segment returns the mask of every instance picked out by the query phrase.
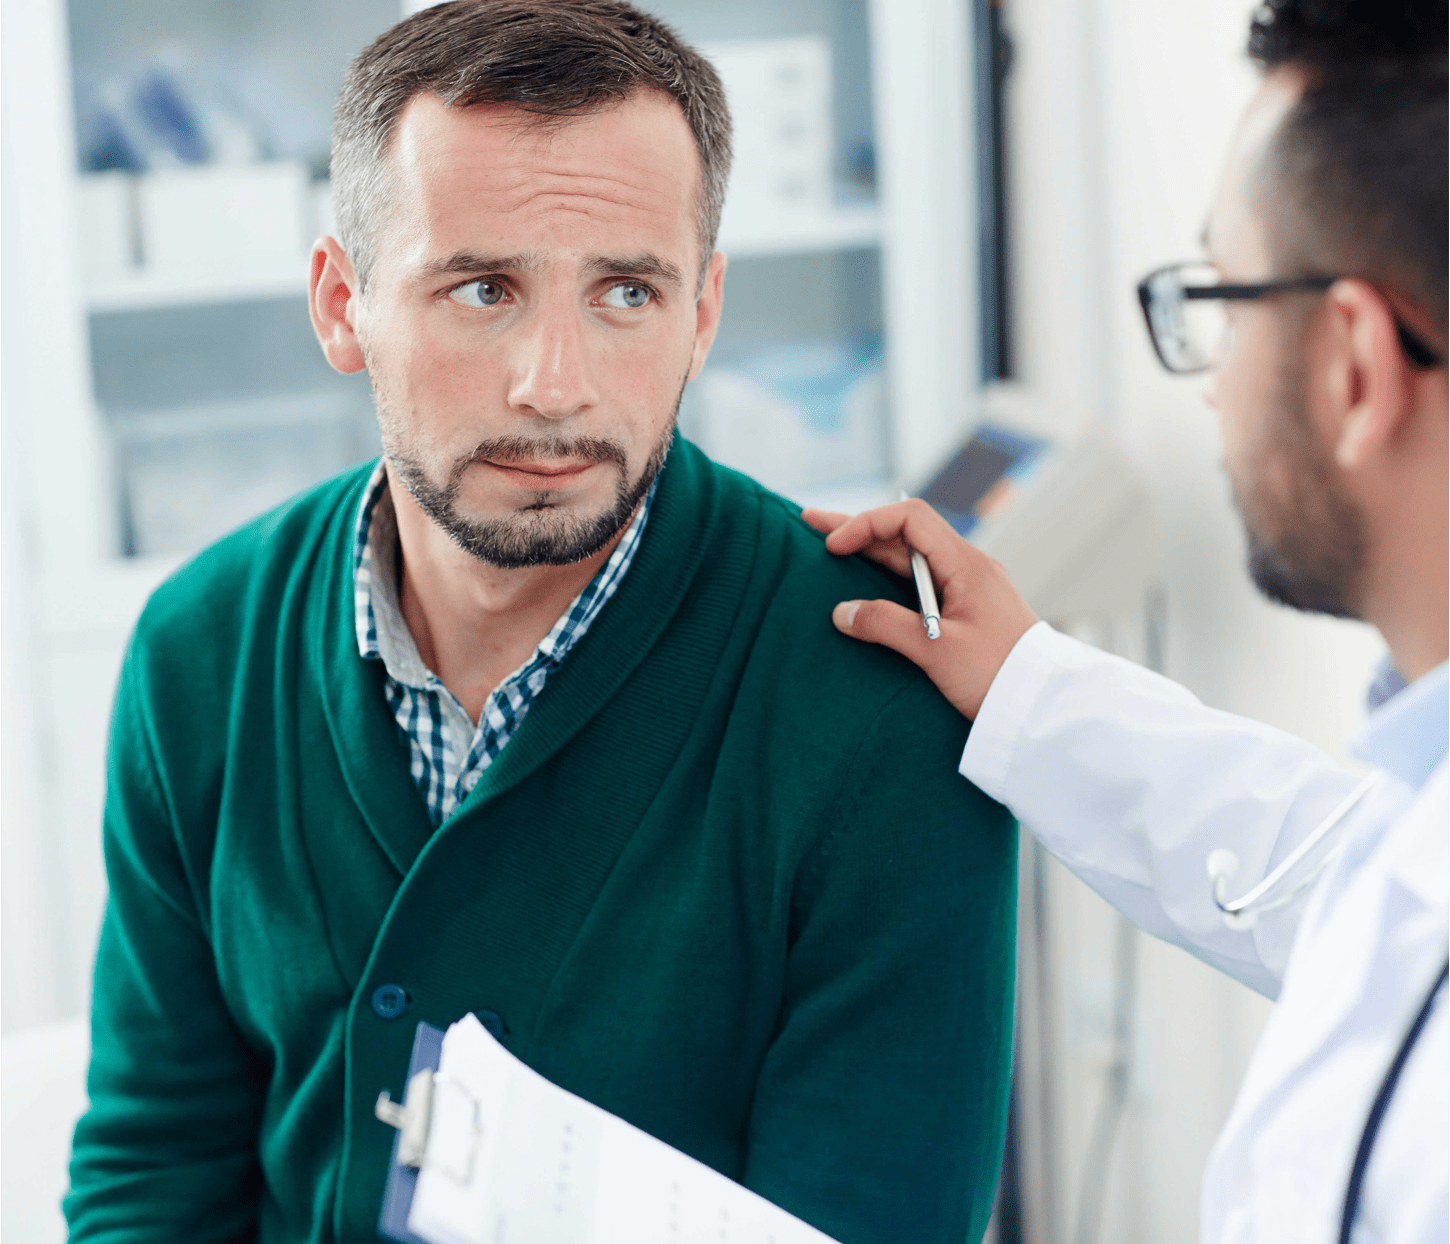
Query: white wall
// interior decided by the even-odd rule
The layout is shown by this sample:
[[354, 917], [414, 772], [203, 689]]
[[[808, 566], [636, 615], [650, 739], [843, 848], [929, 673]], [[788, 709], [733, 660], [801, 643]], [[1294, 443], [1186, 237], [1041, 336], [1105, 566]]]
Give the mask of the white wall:
[[[63, 701], [49, 684], [56, 654], [45, 634], [44, 564], [56, 550], [84, 541], [80, 520], [97, 488], [98, 474], [84, 447], [56, 432], [89, 412], [82, 315], [77, 298], [70, 197], [65, 188], [72, 156], [63, 4], [4, 0], [5, 40], [0, 43], [0, 84], [3, 88], [3, 301], [3, 432], [3, 504], [0, 509], [3, 609], [0, 618], [3, 676], [0, 691], [0, 900], [3, 911], [3, 1000], [0, 1023], [6, 1033], [79, 1012], [86, 996], [95, 920], [79, 928], [73, 917], [77, 884], [93, 884], [101, 876], [93, 813], [89, 833], [78, 838], [67, 816], [75, 793], [56, 778], [62, 746], [87, 752], [98, 729], [88, 727], [74, 697]], [[75, 522], [41, 522], [41, 500], [49, 497], [53, 511]], [[56, 727], [69, 718], [72, 728], [65, 736]]]
[[[1021, 387], [1046, 408], [1104, 419], [1147, 469], [1158, 507], [1167, 561], [1167, 671], [1208, 703], [1294, 731], [1343, 759], [1343, 741], [1357, 719], [1369, 668], [1383, 648], [1364, 626], [1297, 615], [1260, 600], [1244, 575], [1242, 537], [1220, 465], [1216, 421], [1193, 381], [1170, 377], [1152, 356], [1132, 289], [1154, 265], [1192, 255], [1234, 120], [1256, 85], [1256, 73], [1241, 54], [1251, 6], [1244, 0], [1009, 0], [1005, 16], [1016, 50], [1009, 106], [1010, 166]], [[1267, 1012], [1267, 1003], [1171, 947], [1139, 938], [1139, 1065], [1130, 1111], [1115, 1153], [1100, 1241], [1166, 1244], [1196, 1240], [1198, 1178]], [[1065, 1190], [1060, 1239], [1070, 1239], [1083, 1148], [1101, 1092], [1113, 919], [1101, 902], [1057, 868], [1051, 876], [1053, 935], [1062, 976], [1062, 1059], [1070, 1079], [1060, 1120]]]

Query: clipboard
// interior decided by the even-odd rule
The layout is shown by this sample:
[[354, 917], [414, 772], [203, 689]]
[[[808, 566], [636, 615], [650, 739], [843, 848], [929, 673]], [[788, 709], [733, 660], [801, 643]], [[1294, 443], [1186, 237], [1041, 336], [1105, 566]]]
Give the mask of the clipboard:
[[[394, 1138], [385, 1188], [378, 1223], [378, 1232], [383, 1238], [407, 1244], [428, 1244], [408, 1230], [407, 1221], [416, 1189], [419, 1171], [417, 1166], [403, 1160], [405, 1132], [401, 1126]], [[420, 1021], [417, 1025], [408, 1068], [407, 1084], [415, 1084], [420, 1073], [433, 1074], [439, 1069], [444, 1031]], [[378, 1098], [380, 1107], [391, 1098], [385, 1093]], [[384, 1108], [385, 1120], [391, 1122], [394, 1116]], [[407, 1111], [407, 1096], [401, 1110]]]
[[442, 1032], [421, 1022], [417, 1027], [403, 1102], [381, 1092], [374, 1110], [379, 1121], [397, 1129], [378, 1225], [381, 1237], [410, 1244], [495, 1244], [499, 1241], [540, 1240], [555, 1244], [675, 1244], [682, 1240], [715, 1240], [727, 1244], [837, 1244], [829, 1236], [717, 1171], [541, 1076], [504, 1048], [471, 1013]]

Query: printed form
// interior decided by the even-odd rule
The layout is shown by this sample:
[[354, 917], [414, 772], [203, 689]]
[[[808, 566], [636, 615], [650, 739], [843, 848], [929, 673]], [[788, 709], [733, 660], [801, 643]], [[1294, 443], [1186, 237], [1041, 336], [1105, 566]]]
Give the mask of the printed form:
[[426, 1148], [407, 1220], [408, 1230], [431, 1244], [835, 1244], [829, 1237], [708, 1167], [545, 1079], [512, 1056], [471, 1013], [447, 1029], [434, 1085]]

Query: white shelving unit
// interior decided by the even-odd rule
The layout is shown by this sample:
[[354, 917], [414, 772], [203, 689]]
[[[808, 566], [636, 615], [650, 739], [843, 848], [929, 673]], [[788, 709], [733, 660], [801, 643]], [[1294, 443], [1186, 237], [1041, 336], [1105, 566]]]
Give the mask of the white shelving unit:
[[[5, 589], [25, 604], [7, 619], [6, 644], [25, 653], [27, 696], [6, 695], [5, 734], [33, 741], [24, 772], [6, 782], [6, 842], [23, 833], [31, 863], [5, 877], [5, 906], [25, 918], [26, 942], [5, 939], [7, 998], [14, 980], [31, 995], [26, 1022], [69, 1016], [83, 1007], [104, 888], [99, 835], [105, 737], [114, 678], [131, 628], [147, 597], [181, 558], [121, 556], [112, 439], [116, 419], [98, 400], [92, 341], [107, 324], [170, 316], [177, 326], [232, 307], [238, 316], [305, 295], [306, 260], [242, 272], [147, 273], [95, 283], [83, 280], [74, 242], [77, 187], [66, 0], [6, 0], [3, 75], [5, 143]], [[842, 256], [871, 269], [891, 407], [888, 437], [892, 474], [916, 481], [962, 436], [976, 383], [974, 238], [967, 0], [799, 0], [799, 11], [827, 23], [849, 15], [870, 45], [869, 69], [846, 84], [871, 95], [878, 198], [746, 228], [728, 220], [720, 245], [732, 257], [731, 282], [768, 290], [774, 262], [787, 265]], [[797, 6], [776, 2], [721, 9], [698, 0], [662, 0], [656, 7], [691, 38], [691, 14], [719, 24], [743, 21], [746, 10], [778, 24]], [[851, 505], [878, 501], [887, 482], [857, 482], [840, 495]], [[727, 298], [727, 322], [749, 314], [749, 301]], [[717, 27], [699, 38], [740, 37]]]
[[718, 245], [732, 260], [769, 258], [793, 254], [819, 253], [877, 247], [881, 240], [881, 215], [879, 209], [872, 206], [838, 207], [832, 211], [779, 218], [773, 222], [734, 228], [728, 214], [724, 219]]
[[[92, 281], [85, 289], [85, 305], [91, 313], [156, 310], [171, 307], [260, 300], [305, 295], [307, 282], [307, 255], [301, 254], [286, 264], [218, 275], [211, 271], [158, 272], [140, 268], [124, 276]], [[723, 230], [718, 244], [732, 260], [874, 248], [881, 244], [881, 212], [873, 204], [840, 208], [827, 212], [794, 215], [741, 228]]]
[[85, 293], [86, 307], [92, 313], [156, 310], [173, 307], [305, 296], [307, 285], [307, 256], [300, 253], [295, 260], [283, 266], [261, 268], [219, 276], [211, 271], [158, 272], [141, 269], [121, 277], [113, 277], [88, 284]]

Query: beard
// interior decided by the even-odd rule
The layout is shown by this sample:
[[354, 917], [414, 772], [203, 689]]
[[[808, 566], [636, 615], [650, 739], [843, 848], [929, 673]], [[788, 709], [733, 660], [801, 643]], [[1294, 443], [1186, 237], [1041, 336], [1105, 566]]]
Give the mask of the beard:
[[[1270, 445], [1258, 459], [1257, 476], [1233, 487], [1235, 504], [1243, 521], [1247, 538], [1249, 575], [1260, 592], [1272, 601], [1300, 611], [1356, 619], [1366, 553], [1365, 521], [1343, 490], [1330, 453], [1315, 430], [1309, 408], [1307, 379], [1301, 362], [1282, 370], [1270, 407]], [[1270, 487], [1266, 478], [1277, 471], [1280, 486], [1277, 490]], [[1302, 351], [1290, 349], [1291, 354], [1302, 359]]]
[[[459, 547], [479, 560], [502, 569], [573, 565], [601, 551], [628, 523], [661, 470], [673, 440], [683, 386], [667, 426], [636, 479], [629, 480], [627, 452], [616, 440], [586, 437], [542, 437], [508, 436], [486, 439], [454, 461], [442, 483], [433, 478], [415, 454], [409, 453], [398, 421], [375, 390], [384, 454], [390, 466], [418, 504]], [[559, 459], [614, 464], [618, 475], [614, 499], [596, 514], [569, 513], [552, 491], [540, 490], [530, 504], [502, 517], [474, 519], [460, 513], [457, 505], [465, 475], [474, 463], [546, 462]]]

